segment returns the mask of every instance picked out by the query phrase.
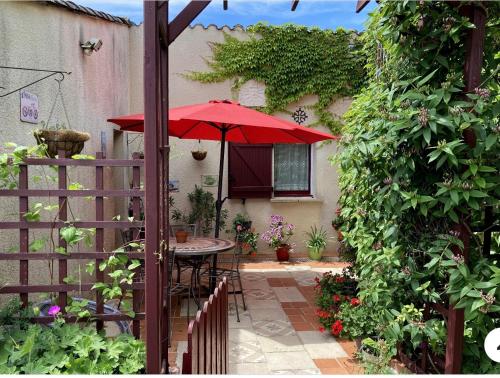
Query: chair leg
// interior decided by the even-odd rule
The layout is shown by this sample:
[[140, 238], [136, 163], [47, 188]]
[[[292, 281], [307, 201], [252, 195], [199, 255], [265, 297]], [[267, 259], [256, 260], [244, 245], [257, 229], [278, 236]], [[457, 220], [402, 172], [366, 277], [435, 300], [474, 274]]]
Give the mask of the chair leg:
[[246, 304], [244, 294], [244, 292], [241, 280], [241, 276], [239, 271], [237, 271], [237, 276], [240, 289], [242, 298], [243, 306], [245, 312], [246, 310]]
[[238, 307], [236, 290], [234, 282], [234, 275], [232, 271], [231, 274], [231, 282], [235, 306], [236, 310], [237, 318], [237, 322], [240, 322], [239, 311]]

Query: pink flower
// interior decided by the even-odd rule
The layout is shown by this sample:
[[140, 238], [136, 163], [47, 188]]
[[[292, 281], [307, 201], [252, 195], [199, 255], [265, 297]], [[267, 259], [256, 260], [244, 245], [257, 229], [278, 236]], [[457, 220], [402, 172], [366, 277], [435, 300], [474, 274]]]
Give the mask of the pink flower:
[[242, 226], [241, 225], [237, 225], [236, 229], [239, 233], [242, 229]]
[[50, 307], [48, 311], [48, 315], [52, 316], [56, 316], [61, 312], [61, 308], [59, 306], [55, 305], [54, 305]]

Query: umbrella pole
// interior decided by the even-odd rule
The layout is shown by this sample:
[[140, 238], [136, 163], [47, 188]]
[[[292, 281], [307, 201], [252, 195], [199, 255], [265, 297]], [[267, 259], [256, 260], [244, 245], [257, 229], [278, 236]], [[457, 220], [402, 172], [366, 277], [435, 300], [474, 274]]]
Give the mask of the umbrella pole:
[[227, 130], [222, 127], [221, 134], [222, 132], [221, 139], [220, 159], [219, 166], [218, 189], [217, 195], [216, 206], [216, 212], [215, 233], [215, 237], [218, 238], [220, 231], [219, 231], [221, 219], [222, 202], [222, 190], [223, 178], [224, 164], [225, 146], [226, 134]]

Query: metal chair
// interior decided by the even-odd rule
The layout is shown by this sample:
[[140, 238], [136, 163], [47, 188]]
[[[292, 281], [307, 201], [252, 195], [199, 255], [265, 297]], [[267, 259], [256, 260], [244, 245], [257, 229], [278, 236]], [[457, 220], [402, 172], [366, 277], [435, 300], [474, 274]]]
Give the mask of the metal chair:
[[[228, 292], [228, 294], [233, 294], [237, 317], [237, 321], [240, 322], [239, 310], [238, 306], [237, 295], [241, 294], [242, 298], [243, 306], [244, 311], [246, 311], [246, 305], [239, 267], [241, 254], [242, 254], [242, 245], [241, 238], [239, 233], [237, 233], [235, 238], [236, 244], [232, 251], [231, 268], [217, 268], [216, 271], [215, 278], [219, 281], [223, 279], [223, 277], [227, 277], [228, 281], [232, 288], [232, 291]], [[210, 278], [208, 279], [215, 277], [212, 274], [210, 267], [200, 273], [200, 276], [205, 276]], [[238, 281], [239, 289], [240, 290], [236, 290], [235, 281]]]

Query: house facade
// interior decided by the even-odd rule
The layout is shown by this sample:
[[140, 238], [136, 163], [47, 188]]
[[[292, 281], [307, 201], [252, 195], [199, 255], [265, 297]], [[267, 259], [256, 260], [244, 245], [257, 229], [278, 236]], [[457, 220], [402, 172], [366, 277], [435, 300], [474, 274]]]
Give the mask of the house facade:
[[[0, 98], [0, 141], [28, 145], [36, 143], [31, 133], [50, 117], [50, 124], [63, 123], [72, 128], [90, 133], [91, 137], [82, 152], [91, 155], [101, 150], [110, 158], [129, 158], [133, 151], [143, 151], [142, 135], [122, 132], [106, 121], [110, 117], [143, 112], [143, 27], [122, 19], [83, 8], [76, 8], [67, 2], [1, 2], [0, 7], [0, 30], [3, 46], [0, 52], [0, 66], [70, 71], [61, 84], [51, 77], [23, 89], [38, 98], [38, 124], [20, 121], [20, 92]], [[222, 197], [228, 197], [223, 206], [229, 211], [228, 225], [237, 213], [246, 213], [251, 219], [256, 232], [263, 233], [272, 214], [282, 215], [297, 227], [292, 239], [299, 254], [306, 256], [305, 233], [312, 225], [323, 226], [331, 238], [326, 251], [327, 256], [336, 256], [338, 245], [331, 223], [339, 194], [336, 169], [328, 159], [338, 151], [334, 143], [308, 146], [289, 145], [259, 146], [227, 146]], [[218, 99], [231, 99], [244, 105], [257, 107], [265, 104], [264, 85], [256, 82], [248, 82], [235, 92], [230, 81], [212, 84], [204, 84], [187, 79], [184, 74], [190, 71], [204, 71], [209, 69], [205, 59], [211, 55], [210, 42], [222, 42], [225, 32], [242, 39], [248, 38], [243, 27], [234, 28], [196, 25], [185, 30], [171, 45], [169, 68], [170, 106], [174, 107]], [[220, 144], [215, 142], [171, 138], [170, 180], [179, 190], [172, 193], [177, 209], [188, 209], [187, 195], [197, 185], [216, 194], [216, 188], [210, 183], [218, 173]], [[0, 95], [41, 78], [44, 74], [31, 71], [0, 68]], [[311, 95], [290, 106], [286, 111], [275, 115], [294, 122], [293, 114], [299, 114], [306, 125], [315, 121], [314, 113], [307, 107], [316, 101]], [[132, 173], [121, 169], [106, 169], [104, 186], [118, 188], [130, 185]], [[128, 203], [107, 198], [105, 202], [105, 217], [126, 216]], [[94, 203], [76, 201], [73, 206], [80, 219], [91, 219], [95, 214]], [[95, 177], [76, 173], [71, 179], [90, 189], [95, 184]], [[331, 111], [342, 116], [351, 100], [343, 97], [331, 105]], [[102, 41], [102, 48], [87, 55], [81, 45], [94, 38]], [[106, 249], [111, 250], [120, 239], [120, 235], [106, 234]], [[200, 148], [207, 151], [207, 157], [201, 161], [194, 160], [190, 152]], [[0, 235], [0, 245], [7, 248], [18, 235]], [[1, 201], [6, 213], [15, 213], [17, 202]], [[273, 252], [259, 240], [259, 253], [265, 254]], [[0, 274], [5, 277], [10, 267], [0, 267]]]

